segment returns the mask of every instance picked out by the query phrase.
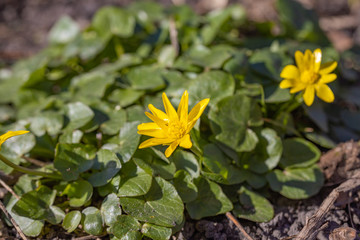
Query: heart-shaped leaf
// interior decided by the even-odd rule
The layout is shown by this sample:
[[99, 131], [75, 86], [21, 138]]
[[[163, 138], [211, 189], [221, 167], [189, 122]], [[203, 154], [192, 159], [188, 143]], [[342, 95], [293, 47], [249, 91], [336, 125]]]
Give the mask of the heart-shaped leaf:
[[98, 235], [102, 233], [103, 227], [102, 217], [100, 212], [99, 209], [96, 208], [91, 206], [92, 207], [88, 207], [83, 210], [82, 213], [84, 216], [83, 223], [82, 223], [84, 231], [89, 234], [94, 235]]
[[78, 180], [76, 181], [71, 183], [66, 186], [62, 194], [63, 195], [67, 195], [69, 199], [69, 205], [73, 207], [80, 207], [84, 205], [85, 203], [91, 199], [93, 192], [93, 188], [91, 184], [87, 181], [83, 180]]
[[152, 183], [151, 187], [147, 194], [143, 196], [130, 198], [121, 198], [121, 204], [125, 212], [130, 215], [141, 221], [147, 222], [166, 227], [173, 227], [182, 223], [183, 217], [183, 213], [184, 207], [182, 201], [177, 192], [175, 188], [169, 183], [160, 177], [156, 177]]
[[233, 206], [231, 202], [223, 192], [219, 185], [206, 179], [202, 177], [198, 177], [200, 178], [195, 179], [195, 184], [198, 189], [198, 194], [197, 198], [193, 201], [186, 204], [186, 208], [190, 215], [194, 219], [200, 219], [204, 217], [213, 216], [220, 214], [223, 214], [227, 212], [232, 210]]
[[120, 216], [122, 212], [121, 209], [120, 205], [120, 201], [116, 194], [112, 193], [107, 196], [102, 203], [101, 208], [100, 210], [103, 217], [104, 221], [106, 225], [111, 226], [117, 222], [118, 216]]
[[82, 216], [80, 211], [76, 210], [67, 213], [62, 224], [63, 228], [69, 233], [75, 230], [78, 226], [81, 220], [81, 218]]
[[239, 196], [239, 203], [234, 206], [233, 212], [237, 217], [247, 219], [256, 222], [266, 222], [271, 220], [274, 216], [274, 210], [270, 202], [264, 197], [257, 193], [252, 191], [246, 187], [242, 186], [238, 192]]
[[266, 175], [268, 181], [272, 190], [278, 192], [282, 195], [288, 198], [293, 199], [303, 199], [308, 198], [318, 193], [323, 185], [324, 179], [323, 175], [320, 169], [317, 165], [313, 165], [307, 168], [285, 169], [284, 171], [278, 170], [274, 170]]

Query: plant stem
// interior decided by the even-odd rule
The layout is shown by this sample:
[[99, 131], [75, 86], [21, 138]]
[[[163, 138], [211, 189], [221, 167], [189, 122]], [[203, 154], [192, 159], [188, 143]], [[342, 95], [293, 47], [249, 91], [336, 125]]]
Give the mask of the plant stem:
[[20, 166], [17, 165], [7, 159], [7, 158], [0, 154], [0, 160], [9, 166], [20, 172], [25, 173], [31, 175], [36, 175], [40, 176], [45, 177], [56, 179], [62, 179], [61, 175], [60, 175], [57, 173], [48, 173], [41, 171], [34, 170]]
[[201, 158], [202, 157], [202, 153], [195, 147], [193, 145], [190, 149], [190, 151], [196, 155], [197, 157]]
[[285, 112], [290, 113], [297, 108], [302, 105], [303, 99], [303, 97], [301, 93], [297, 94], [294, 94], [292, 95], [290, 100], [281, 106], [275, 114], [275, 119], [281, 112]]

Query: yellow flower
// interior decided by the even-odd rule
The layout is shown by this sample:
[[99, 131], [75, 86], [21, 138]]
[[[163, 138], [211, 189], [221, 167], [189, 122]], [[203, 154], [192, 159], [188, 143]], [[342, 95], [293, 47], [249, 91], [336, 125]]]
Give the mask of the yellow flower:
[[281, 71], [280, 77], [285, 78], [280, 84], [280, 88], [291, 88], [290, 93], [295, 93], [300, 91], [304, 91], [303, 98], [306, 105], [310, 106], [313, 102], [315, 93], [321, 99], [326, 102], [334, 102], [334, 95], [331, 89], [326, 85], [333, 81], [337, 78], [336, 74], [331, 73], [337, 66], [337, 62], [335, 61], [322, 64], [321, 63], [322, 54], [320, 49], [316, 49], [313, 53], [310, 50], [306, 50], [304, 54], [300, 51], [296, 51], [295, 56], [296, 66], [292, 65], [288, 65]]
[[25, 134], [29, 132], [30, 131], [21, 130], [19, 131], [9, 131], [6, 133], [2, 135], [0, 135], [0, 148], [1, 150], [1, 145], [8, 139], [12, 137]]
[[209, 102], [208, 98], [201, 101], [188, 113], [188, 93], [186, 90], [183, 94], [177, 111], [174, 109], [165, 93], [162, 94], [162, 98], [166, 113], [156, 108], [150, 103], [148, 107], [152, 113], [146, 112], [144, 113], [154, 122], [145, 123], [138, 125], [138, 134], [146, 135], [153, 137], [141, 143], [139, 147], [140, 149], [162, 144], [163, 145], [170, 145], [165, 152], [165, 156], [169, 157], [179, 145], [184, 148], [191, 148], [192, 144], [189, 133], [194, 126], [197, 120], [199, 119]]

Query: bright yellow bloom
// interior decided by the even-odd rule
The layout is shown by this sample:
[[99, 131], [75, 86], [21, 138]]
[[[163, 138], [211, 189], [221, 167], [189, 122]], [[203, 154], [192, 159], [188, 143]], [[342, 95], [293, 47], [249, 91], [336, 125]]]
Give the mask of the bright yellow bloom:
[[154, 122], [145, 123], [138, 125], [138, 134], [146, 135], [153, 137], [141, 143], [139, 147], [140, 149], [162, 144], [163, 145], [170, 145], [165, 152], [165, 156], [169, 157], [179, 145], [184, 148], [191, 148], [192, 144], [189, 133], [194, 126], [197, 120], [199, 119], [209, 102], [209, 98], [202, 100], [188, 113], [188, 93], [186, 90], [183, 94], [177, 111], [174, 109], [165, 93], [162, 94], [162, 98], [166, 113], [156, 108], [150, 103], [148, 107], [152, 113], [146, 112], [144, 113]]
[[336, 61], [321, 64], [322, 53], [320, 49], [316, 49], [313, 53], [309, 50], [306, 50], [304, 54], [300, 51], [296, 51], [295, 56], [296, 66], [292, 65], [288, 65], [281, 71], [280, 77], [284, 78], [280, 84], [280, 88], [291, 88], [290, 93], [295, 93], [300, 91], [304, 91], [303, 97], [305, 104], [309, 106], [313, 103], [314, 99], [315, 91], [317, 96], [321, 99], [326, 102], [334, 102], [334, 95], [331, 89], [326, 85], [333, 81], [337, 78], [336, 74], [330, 73], [338, 66]]
[[1, 145], [8, 139], [12, 137], [25, 134], [29, 132], [30, 131], [21, 130], [19, 131], [9, 131], [6, 133], [2, 135], [0, 135], [0, 148], [1, 150]]

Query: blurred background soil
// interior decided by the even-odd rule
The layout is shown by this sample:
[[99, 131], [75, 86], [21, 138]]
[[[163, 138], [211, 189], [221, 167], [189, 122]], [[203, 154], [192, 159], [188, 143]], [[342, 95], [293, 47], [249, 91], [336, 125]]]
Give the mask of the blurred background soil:
[[[85, 28], [89, 23], [96, 10], [105, 5], [113, 5], [124, 6], [132, 2], [132, 0], [20, 0], [0, 0], [0, 59], [4, 62], [10, 64], [19, 59], [33, 55], [47, 45], [47, 36], [51, 27], [61, 16], [66, 15], [70, 16], [79, 23], [81, 27]], [[320, 25], [334, 45], [337, 50], [342, 51], [350, 48], [355, 45], [360, 45], [360, 0], [297, 0], [309, 9], [314, 9], [317, 13], [319, 17]], [[190, 4], [196, 12], [201, 13], [224, 7], [233, 3], [241, 3], [246, 9], [250, 20], [260, 22], [277, 20], [277, 13], [275, 7], [275, 0], [159, 0], [157, 1], [167, 6], [173, 4]]]

